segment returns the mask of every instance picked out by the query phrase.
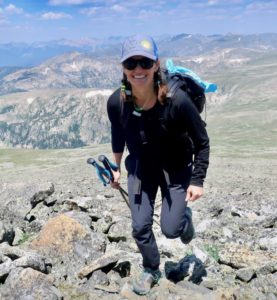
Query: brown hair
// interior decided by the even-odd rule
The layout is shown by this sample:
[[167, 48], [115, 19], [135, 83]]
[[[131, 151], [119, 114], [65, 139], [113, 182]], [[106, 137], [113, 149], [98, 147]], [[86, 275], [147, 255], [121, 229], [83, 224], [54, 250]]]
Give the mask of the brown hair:
[[[168, 91], [166, 83], [163, 79], [161, 73], [161, 69], [159, 68], [154, 74], [154, 88], [158, 101], [162, 104], [164, 104], [166, 100], [166, 96]], [[131, 84], [127, 81], [127, 77], [123, 72], [123, 77], [121, 81], [121, 98], [123, 102], [130, 102], [134, 101], [134, 97], [132, 94], [132, 89]]]

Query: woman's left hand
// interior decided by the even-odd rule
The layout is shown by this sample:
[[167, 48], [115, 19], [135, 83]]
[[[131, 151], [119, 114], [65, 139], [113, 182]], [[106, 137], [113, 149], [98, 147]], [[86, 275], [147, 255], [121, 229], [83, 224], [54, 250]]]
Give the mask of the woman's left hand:
[[187, 193], [185, 201], [194, 201], [198, 199], [202, 196], [203, 196], [204, 192], [203, 187], [196, 186], [192, 185], [190, 185], [187, 190]]

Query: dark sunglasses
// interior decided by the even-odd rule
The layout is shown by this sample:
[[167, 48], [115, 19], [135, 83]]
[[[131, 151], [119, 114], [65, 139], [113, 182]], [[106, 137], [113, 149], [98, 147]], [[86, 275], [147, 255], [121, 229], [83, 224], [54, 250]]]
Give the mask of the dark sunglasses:
[[133, 70], [138, 66], [136, 65], [140, 65], [141, 68], [146, 69], [150, 69], [152, 68], [154, 64], [154, 60], [153, 60], [149, 58], [145, 57], [141, 59], [139, 59], [129, 58], [122, 63], [124, 68], [126, 68], [128, 70]]

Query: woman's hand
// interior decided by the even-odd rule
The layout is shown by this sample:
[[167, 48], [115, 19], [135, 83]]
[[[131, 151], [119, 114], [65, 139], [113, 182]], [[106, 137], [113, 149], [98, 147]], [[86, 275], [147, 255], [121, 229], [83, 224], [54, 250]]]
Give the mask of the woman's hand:
[[120, 175], [121, 175], [120, 171], [112, 171], [113, 173], [114, 180], [110, 184], [112, 188], [119, 189], [120, 187], [119, 178], [120, 180]]
[[192, 185], [190, 185], [187, 190], [187, 193], [185, 201], [194, 201], [198, 199], [202, 196], [203, 196], [204, 192], [203, 187], [196, 186]]

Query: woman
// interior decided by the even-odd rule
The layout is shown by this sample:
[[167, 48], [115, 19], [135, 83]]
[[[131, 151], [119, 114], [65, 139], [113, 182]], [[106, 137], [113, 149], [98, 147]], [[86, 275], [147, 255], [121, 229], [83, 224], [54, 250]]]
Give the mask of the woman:
[[[203, 196], [203, 184], [208, 166], [209, 154], [209, 140], [204, 126], [200, 116], [189, 97], [184, 91], [178, 90], [173, 99], [166, 99], [167, 88], [162, 79], [157, 47], [152, 37], [141, 35], [134, 35], [123, 42], [121, 60], [123, 71], [122, 87], [112, 94], [108, 101], [107, 110], [111, 125], [112, 148], [115, 162], [120, 167], [123, 152], [126, 144], [130, 154], [126, 159], [125, 163], [128, 173], [128, 191], [132, 218], [133, 236], [142, 255], [144, 269], [142, 275], [133, 282], [133, 289], [138, 294], [146, 294], [162, 275], [159, 269], [160, 261], [160, 256], [152, 229], [155, 197], [159, 186], [162, 194], [161, 229], [164, 235], [169, 238], [175, 238], [180, 237], [183, 243], [189, 243], [194, 235], [191, 210], [187, 206], [187, 201], [193, 201]], [[113, 188], [119, 188], [120, 168], [118, 172], [114, 172]]]

